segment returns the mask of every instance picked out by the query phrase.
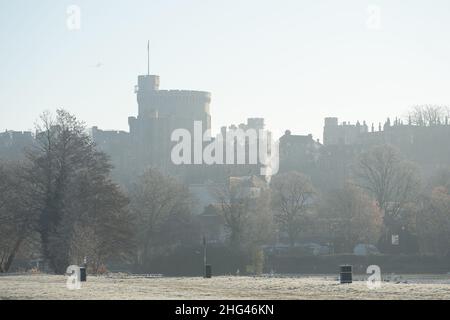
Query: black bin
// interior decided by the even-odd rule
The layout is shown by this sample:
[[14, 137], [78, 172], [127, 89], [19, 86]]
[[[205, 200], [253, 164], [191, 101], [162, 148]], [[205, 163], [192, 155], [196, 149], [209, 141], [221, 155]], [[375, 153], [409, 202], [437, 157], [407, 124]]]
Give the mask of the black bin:
[[210, 265], [205, 265], [205, 278], [212, 278], [212, 266]]
[[341, 265], [340, 268], [340, 283], [343, 284], [348, 284], [352, 283], [352, 266], [350, 265]]
[[80, 280], [81, 282], [85, 282], [87, 281], [87, 277], [86, 268], [84, 267], [80, 267]]

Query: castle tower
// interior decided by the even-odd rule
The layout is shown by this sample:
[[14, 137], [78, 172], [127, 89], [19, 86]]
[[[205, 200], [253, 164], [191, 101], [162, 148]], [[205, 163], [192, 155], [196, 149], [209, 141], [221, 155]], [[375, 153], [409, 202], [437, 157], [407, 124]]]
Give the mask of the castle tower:
[[163, 170], [170, 170], [171, 163], [170, 154], [172, 147], [171, 135], [174, 130], [179, 129], [186, 129], [191, 132], [191, 136], [194, 136], [194, 122], [200, 121], [202, 124], [203, 131], [209, 130], [211, 126], [210, 105], [211, 97], [210, 92], [184, 90], [160, 90], [160, 76], [150, 74], [150, 69], [148, 64], [147, 74], [138, 76], [138, 83], [135, 89], [138, 106], [138, 113], [137, 117], [129, 117], [130, 133], [135, 146], [138, 160], [140, 167], [146, 167], [150, 166], [157, 167]]
[[329, 118], [325, 118], [323, 140], [324, 145], [338, 144], [336, 139], [338, 134], [339, 127], [338, 126], [338, 118], [334, 117], [327, 117]]

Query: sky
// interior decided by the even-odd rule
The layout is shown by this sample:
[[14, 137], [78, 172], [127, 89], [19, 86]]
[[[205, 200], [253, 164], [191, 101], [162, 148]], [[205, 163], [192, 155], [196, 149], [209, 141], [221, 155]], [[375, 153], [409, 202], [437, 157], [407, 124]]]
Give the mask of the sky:
[[[450, 2], [446, 0], [339, 0], [208, 0], [71, 0], [0, 0], [0, 130], [32, 130], [39, 115], [45, 110], [67, 109], [89, 125], [107, 129], [128, 130], [127, 117], [137, 114], [137, 101], [133, 90], [139, 74], [145, 74], [147, 69], [147, 40], [150, 40], [151, 73], [161, 75], [161, 89], [180, 89], [209, 91], [212, 95], [211, 111], [213, 132], [217, 132], [222, 125], [238, 124], [250, 117], [264, 117], [268, 128], [278, 136], [288, 129], [294, 134], [311, 134], [322, 140], [323, 119], [331, 115], [352, 123], [364, 120], [377, 123], [388, 118], [405, 117], [410, 106], [421, 104], [450, 105]], [[80, 9], [80, 29], [69, 23], [74, 16], [66, 10], [74, 4]]]

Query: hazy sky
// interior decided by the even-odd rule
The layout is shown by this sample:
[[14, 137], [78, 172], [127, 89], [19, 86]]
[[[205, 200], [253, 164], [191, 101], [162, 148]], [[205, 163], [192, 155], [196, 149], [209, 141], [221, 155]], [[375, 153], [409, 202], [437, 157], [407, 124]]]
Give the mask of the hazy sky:
[[[147, 38], [151, 41], [151, 73], [161, 75], [161, 89], [186, 89], [210, 91], [212, 95], [212, 124], [215, 132], [223, 125], [243, 122], [248, 117], [264, 117], [269, 127], [278, 134], [287, 129], [299, 134], [313, 133], [315, 137], [322, 139], [323, 117], [336, 115], [342, 121], [366, 120], [371, 123], [384, 120], [388, 116], [404, 116], [410, 106], [416, 104], [450, 104], [450, 2], [446, 0], [419, 1], [413, 0], [312, 0], [308, 1], [216, 0], [132, 0], [122, 1], [0, 0], [0, 129], [24, 130], [33, 128], [34, 121], [42, 111], [64, 107], [86, 121], [89, 126], [96, 125], [105, 129], [128, 129], [127, 117], [137, 113], [137, 104], [133, 90], [138, 74], [146, 74], [146, 52]], [[73, 3], [81, 8], [81, 29], [73, 32], [66, 27], [66, 8]]]

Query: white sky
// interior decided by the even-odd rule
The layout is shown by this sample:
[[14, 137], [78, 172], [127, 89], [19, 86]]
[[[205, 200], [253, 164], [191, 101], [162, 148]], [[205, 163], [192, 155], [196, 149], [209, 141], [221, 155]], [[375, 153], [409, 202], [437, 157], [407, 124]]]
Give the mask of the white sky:
[[[42, 0], [0, 0], [0, 129], [26, 130], [32, 128], [41, 111], [64, 107], [92, 126], [97, 124], [100, 128], [128, 130], [127, 117], [137, 113], [137, 104], [133, 90], [138, 74], [146, 73], [146, 40], [151, 40], [151, 73], [160, 75], [162, 89], [187, 89], [211, 91], [213, 131], [218, 131], [221, 125], [244, 122], [247, 117], [264, 117], [270, 129], [279, 135], [287, 129], [296, 134], [313, 133], [315, 138], [322, 138], [323, 117], [336, 115], [342, 121], [366, 120], [377, 123], [387, 117], [404, 116], [411, 104], [450, 104], [450, 2], [446, 0], [340, 0], [270, 0], [129, 0], [125, 1], [87, 0], [80, 1]], [[77, 4], [81, 10], [81, 31], [71, 31], [66, 27], [67, 5]], [[378, 8], [380, 12], [380, 28], [376, 28]]]

